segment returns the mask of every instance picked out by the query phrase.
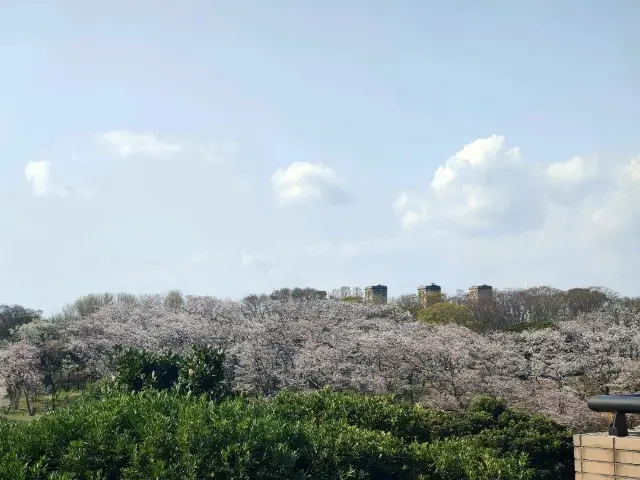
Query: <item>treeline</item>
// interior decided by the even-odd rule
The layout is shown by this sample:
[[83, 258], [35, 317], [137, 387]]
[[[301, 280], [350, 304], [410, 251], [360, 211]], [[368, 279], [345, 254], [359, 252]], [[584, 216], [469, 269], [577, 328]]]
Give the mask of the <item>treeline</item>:
[[450, 412], [408, 404], [395, 397], [335, 392], [325, 389], [305, 394], [284, 391], [271, 398], [234, 393], [223, 362], [224, 352], [210, 346], [188, 347], [182, 355], [170, 351], [154, 352], [130, 348], [115, 350], [110, 354], [113, 378], [104, 380], [77, 404], [26, 424], [14, 425], [0, 420], [0, 470], [6, 479], [141, 478], [187, 479], [218, 478], [432, 479], [436, 480], [557, 479], [574, 477], [572, 439], [570, 431], [541, 416], [512, 411], [503, 401], [492, 397], [475, 397], [464, 411]]
[[[551, 327], [554, 322], [574, 318], [579, 315], [596, 312], [603, 308], [618, 306], [640, 312], [640, 297], [624, 297], [609, 289], [598, 287], [579, 287], [563, 290], [547, 286], [540, 286], [523, 289], [494, 289], [491, 302], [477, 302], [467, 292], [459, 290], [453, 295], [440, 294], [436, 303], [427, 307], [421, 305], [416, 294], [405, 294], [390, 299], [388, 303], [410, 313], [412, 317], [429, 323], [443, 324], [452, 322], [480, 331], [494, 330], [513, 331]], [[297, 301], [328, 300], [364, 303], [364, 290], [359, 287], [342, 286], [329, 292], [308, 287], [302, 288], [283, 288], [275, 290], [269, 294], [252, 294], [243, 298], [242, 302], [255, 307], [268, 300], [283, 301]], [[177, 295], [176, 290], [169, 295]]]
[[[597, 393], [638, 391], [640, 383], [635, 373], [640, 367], [640, 311], [634, 299], [622, 298], [602, 289], [572, 289], [567, 291], [539, 288], [526, 290], [494, 291], [492, 303], [472, 302], [463, 292], [423, 309], [412, 310], [407, 298], [392, 299], [387, 305], [370, 305], [355, 301], [324, 300], [322, 290], [306, 289], [292, 297], [293, 289], [276, 291], [269, 295], [250, 295], [239, 301], [184, 295], [175, 290], [163, 295], [95, 294], [82, 297], [55, 315], [43, 318], [40, 312], [20, 307], [0, 307], [0, 324], [4, 325], [4, 341], [0, 340], [0, 406], [6, 410], [26, 409], [30, 414], [57, 406], [60, 394], [80, 390], [113, 373], [107, 359], [115, 346], [142, 348], [153, 353], [168, 348], [179, 353], [193, 343], [208, 343], [223, 351], [231, 390], [272, 396], [284, 389], [303, 391], [326, 387], [369, 394], [395, 394], [409, 401], [449, 409], [465, 408], [473, 397], [480, 394], [500, 395], [512, 405], [528, 411], [541, 412], [577, 430], [600, 428], [607, 419], [586, 409], [586, 397]], [[345, 300], [359, 292], [344, 287]], [[46, 394], [48, 405], [38, 403]]]
[[536, 328], [546, 328], [557, 322], [574, 318], [580, 315], [595, 312], [607, 307], [613, 308], [618, 307], [640, 310], [640, 300], [636, 298], [622, 297], [613, 292], [603, 288], [573, 288], [565, 291], [549, 287], [536, 287], [527, 289], [516, 289], [494, 290], [490, 302], [479, 302], [470, 297], [468, 293], [460, 291], [450, 296], [442, 295], [441, 301], [422, 309], [414, 295], [404, 296], [392, 301], [408, 311], [415, 317], [429, 322], [444, 323], [451, 321], [467, 326], [471, 325], [482, 330], [507, 331]]
[[0, 382], [7, 392], [7, 409], [26, 403], [32, 414], [44, 392], [51, 397], [53, 407], [60, 392], [92, 385], [95, 381], [114, 374], [108, 359], [115, 346], [131, 347], [152, 352], [168, 350], [184, 353], [190, 344], [208, 343], [224, 352], [227, 377], [233, 392], [272, 396], [283, 390], [307, 391], [325, 387], [368, 394], [394, 394], [410, 402], [446, 409], [464, 409], [477, 394], [500, 395], [516, 408], [544, 414], [579, 431], [603, 428], [608, 418], [588, 410], [585, 398], [596, 393], [637, 391], [640, 386], [636, 373], [640, 368], [640, 312], [613, 302], [594, 312], [555, 322], [549, 328], [512, 331], [477, 331], [451, 321], [445, 323], [416, 321], [409, 313], [394, 305], [372, 305], [334, 300], [234, 302], [207, 297], [157, 295], [109, 302], [87, 315], [59, 316], [32, 321], [14, 330], [10, 341], [0, 348]]
[[[611, 290], [600, 287], [582, 287], [563, 290], [545, 286], [523, 289], [494, 289], [491, 303], [475, 302], [466, 291], [459, 290], [453, 295], [441, 294], [439, 303], [426, 309], [419, 302], [416, 294], [406, 294], [390, 299], [389, 303], [410, 313], [414, 318], [435, 323], [446, 323], [454, 319], [462, 325], [482, 325], [482, 329], [505, 330], [533, 327], [545, 327], [554, 322], [575, 317], [580, 314], [595, 312], [607, 306], [615, 305], [634, 310], [640, 310], [640, 297], [624, 297]], [[267, 294], [248, 294], [240, 302], [259, 311], [259, 305], [267, 301], [310, 301], [329, 300], [333, 301], [364, 302], [364, 290], [359, 287], [343, 286], [329, 291], [309, 287], [281, 288]], [[72, 303], [64, 306], [58, 314], [52, 315], [54, 319], [70, 319], [88, 316], [96, 312], [105, 305], [120, 304], [156, 303], [159, 295], [135, 295], [127, 293], [100, 293], [82, 296]], [[0, 305], [0, 341], [8, 338], [12, 329], [42, 317], [42, 312], [17, 305]], [[184, 304], [186, 297], [178, 290], [172, 290], [162, 296], [165, 306], [177, 308]]]
[[[624, 297], [609, 289], [601, 287], [579, 287], [563, 290], [547, 286], [539, 286], [523, 289], [494, 289], [491, 302], [477, 302], [467, 292], [459, 290], [453, 295], [440, 294], [437, 303], [428, 307], [421, 305], [416, 294], [406, 294], [389, 299], [389, 304], [396, 306], [410, 313], [414, 318], [435, 323], [446, 323], [453, 320], [459, 324], [492, 330], [506, 330], [526, 328], [544, 328], [560, 320], [574, 318], [578, 315], [597, 311], [609, 305], [616, 305], [640, 311], [640, 297]], [[327, 300], [364, 303], [364, 290], [359, 287], [342, 286], [329, 292], [308, 287], [302, 288], [283, 288], [275, 290], [269, 294], [252, 294], [244, 297], [243, 302], [250, 305], [257, 305], [267, 300], [284, 301], [300, 301]], [[169, 294], [176, 295], [176, 290]]]

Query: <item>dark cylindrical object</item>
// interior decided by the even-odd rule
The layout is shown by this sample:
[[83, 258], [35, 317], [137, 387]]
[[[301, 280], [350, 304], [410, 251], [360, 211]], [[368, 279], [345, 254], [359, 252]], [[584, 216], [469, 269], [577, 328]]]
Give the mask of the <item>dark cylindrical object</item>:
[[625, 413], [640, 413], [640, 394], [624, 394], [622, 395], [601, 395], [590, 398], [587, 402], [589, 408], [594, 411], [601, 412], [607, 412], [614, 413], [618, 412]]

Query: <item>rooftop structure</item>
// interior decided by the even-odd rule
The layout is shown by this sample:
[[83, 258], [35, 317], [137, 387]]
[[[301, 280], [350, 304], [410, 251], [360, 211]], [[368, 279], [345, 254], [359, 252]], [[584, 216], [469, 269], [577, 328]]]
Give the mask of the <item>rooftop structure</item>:
[[475, 285], [469, 288], [469, 294], [470, 298], [479, 302], [486, 303], [491, 303], [493, 296], [493, 288], [489, 285], [484, 284], [482, 285]]
[[386, 304], [387, 302], [388, 291], [387, 286], [383, 285], [367, 286], [364, 291], [365, 293], [365, 303], [371, 303]]
[[441, 301], [442, 299], [441, 287], [431, 282], [431, 285], [423, 286], [418, 287], [418, 301], [421, 308], [425, 308]]

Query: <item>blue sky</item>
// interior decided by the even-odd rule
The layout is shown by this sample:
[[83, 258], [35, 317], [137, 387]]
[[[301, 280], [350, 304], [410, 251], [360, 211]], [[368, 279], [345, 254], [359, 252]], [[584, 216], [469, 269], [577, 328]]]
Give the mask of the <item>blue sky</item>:
[[448, 293], [480, 282], [502, 287], [603, 285], [634, 296], [640, 259], [636, 240], [640, 231], [640, 38], [636, 26], [640, 5], [636, 1], [470, 1], [322, 2], [283, 0], [88, 2], [11, 2], [0, 17], [0, 188], [0, 282], [1, 302], [19, 303], [53, 312], [81, 294], [98, 291], [161, 292], [176, 287], [188, 293], [235, 297], [285, 286], [338, 287], [386, 283], [392, 295], [413, 291], [420, 284], [436, 282]]

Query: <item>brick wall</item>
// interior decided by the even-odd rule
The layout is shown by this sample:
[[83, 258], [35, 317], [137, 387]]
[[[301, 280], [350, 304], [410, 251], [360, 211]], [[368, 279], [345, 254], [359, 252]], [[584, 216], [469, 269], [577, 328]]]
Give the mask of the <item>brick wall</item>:
[[574, 435], [575, 480], [640, 479], [640, 432], [630, 432], [628, 437], [616, 437], [610, 436], [606, 433], [599, 433]]

